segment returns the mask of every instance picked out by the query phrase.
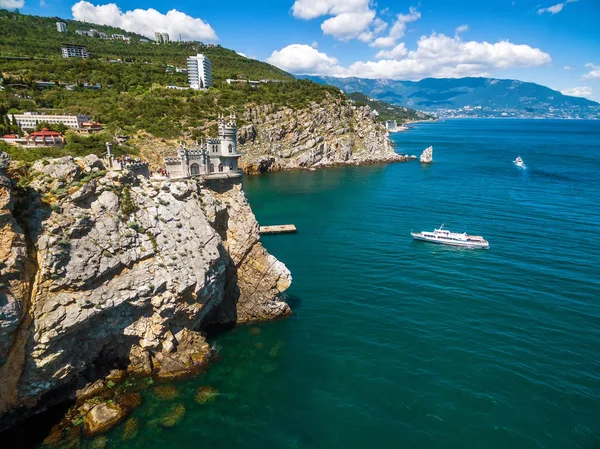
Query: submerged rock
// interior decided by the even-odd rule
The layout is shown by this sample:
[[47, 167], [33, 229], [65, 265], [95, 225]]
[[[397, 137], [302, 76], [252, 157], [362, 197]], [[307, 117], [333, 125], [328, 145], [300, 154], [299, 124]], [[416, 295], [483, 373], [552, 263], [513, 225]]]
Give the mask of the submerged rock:
[[125, 423], [123, 427], [123, 431], [122, 440], [124, 441], [131, 440], [137, 437], [139, 430], [139, 422], [137, 418], [129, 418]]
[[165, 401], [173, 400], [179, 396], [179, 392], [174, 386], [170, 385], [160, 385], [152, 389], [152, 392], [155, 397], [160, 400], [167, 400]]
[[90, 448], [88, 449], [104, 449], [108, 446], [109, 440], [106, 436], [101, 436], [94, 438], [90, 443], [88, 447]]
[[186, 412], [185, 406], [182, 404], [175, 404], [168, 409], [161, 417], [159, 423], [162, 427], [166, 427], [168, 428], [173, 427], [180, 423], [184, 417]]
[[208, 386], [201, 386], [197, 391], [195, 395], [195, 402], [199, 404], [204, 404], [214, 402], [218, 394], [218, 390], [212, 387]]

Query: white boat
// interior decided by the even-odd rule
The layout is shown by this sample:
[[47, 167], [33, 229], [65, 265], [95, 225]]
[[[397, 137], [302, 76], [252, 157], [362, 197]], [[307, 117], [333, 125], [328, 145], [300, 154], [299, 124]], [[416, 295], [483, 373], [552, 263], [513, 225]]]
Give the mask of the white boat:
[[526, 168], [525, 164], [522, 158], [520, 156], [518, 157], [517, 157], [515, 161], [513, 161], [515, 165], [522, 168]]
[[439, 229], [435, 229], [433, 232], [427, 231], [416, 233], [411, 232], [411, 234], [415, 240], [419, 240], [423, 241], [461, 247], [475, 248], [488, 249], [490, 245], [488, 241], [481, 236], [473, 236], [466, 233], [454, 233], [447, 230], [443, 229], [444, 225], [442, 224]]

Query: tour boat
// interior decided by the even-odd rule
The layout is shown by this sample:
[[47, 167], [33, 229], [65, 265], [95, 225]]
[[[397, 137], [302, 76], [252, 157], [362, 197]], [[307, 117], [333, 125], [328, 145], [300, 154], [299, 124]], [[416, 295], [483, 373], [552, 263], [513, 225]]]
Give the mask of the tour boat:
[[411, 234], [415, 240], [419, 240], [423, 241], [461, 247], [489, 249], [489, 242], [481, 236], [473, 236], [466, 233], [456, 233], [443, 229], [444, 225], [442, 224], [439, 229], [435, 229], [433, 232], [427, 231], [416, 233], [411, 232]]
[[515, 165], [522, 168], [526, 168], [526, 167], [522, 158], [519, 155], [514, 162]]

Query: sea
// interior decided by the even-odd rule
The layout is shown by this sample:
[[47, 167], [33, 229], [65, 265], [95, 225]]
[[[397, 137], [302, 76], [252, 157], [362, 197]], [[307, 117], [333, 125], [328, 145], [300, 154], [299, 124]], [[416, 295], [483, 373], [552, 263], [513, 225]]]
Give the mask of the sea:
[[[291, 269], [294, 281], [288, 292], [294, 314], [289, 318], [258, 325], [240, 326], [210, 338], [219, 355], [205, 375], [173, 383], [179, 396], [160, 401], [148, 387], [141, 407], [135, 411], [137, 435], [124, 437], [124, 424], [111, 431], [102, 442], [107, 448], [324, 449], [438, 449], [548, 449], [600, 449], [600, 121], [556, 120], [465, 119], [413, 124], [410, 131], [391, 135], [398, 152], [417, 156], [432, 144], [434, 164], [402, 163], [266, 174], [245, 179], [246, 194], [261, 225], [295, 223], [298, 234], [263, 236], [264, 246]], [[432, 230], [443, 225], [452, 231], [481, 235], [491, 243], [488, 250], [464, 249], [413, 241], [410, 231]], [[156, 423], [175, 405], [184, 405], [185, 415], [171, 428]], [[210, 400], [199, 404], [193, 398], [200, 387], [210, 387], [215, 394]], [[526, 170], [512, 164], [516, 156], [524, 158]], [[81, 447], [91, 447], [99, 441], [84, 441]]]

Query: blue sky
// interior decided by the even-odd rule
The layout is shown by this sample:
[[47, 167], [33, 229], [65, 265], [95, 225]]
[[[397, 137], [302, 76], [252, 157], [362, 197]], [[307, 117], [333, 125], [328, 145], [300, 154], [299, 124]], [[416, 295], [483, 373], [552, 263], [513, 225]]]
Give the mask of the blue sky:
[[419, 1], [363, 0], [230, 0], [226, 2], [187, 0], [166, 4], [162, 1], [119, 0], [111, 5], [108, 0], [94, 2], [59, 0], [0, 0], [0, 6], [17, 7], [24, 13], [82, 19], [115, 25], [147, 35], [154, 31], [168, 31], [172, 38], [181, 32], [183, 38], [219, 43], [251, 57], [271, 62], [290, 72], [342, 76], [417, 80], [426, 77], [490, 76], [536, 82], [563, 91], [600, 101], [600, 0], [423, 0]]

